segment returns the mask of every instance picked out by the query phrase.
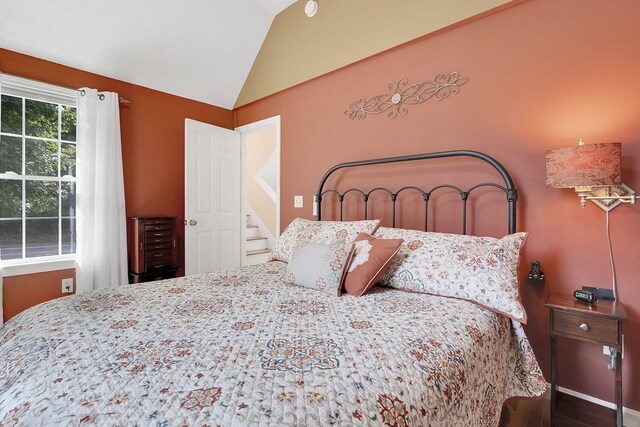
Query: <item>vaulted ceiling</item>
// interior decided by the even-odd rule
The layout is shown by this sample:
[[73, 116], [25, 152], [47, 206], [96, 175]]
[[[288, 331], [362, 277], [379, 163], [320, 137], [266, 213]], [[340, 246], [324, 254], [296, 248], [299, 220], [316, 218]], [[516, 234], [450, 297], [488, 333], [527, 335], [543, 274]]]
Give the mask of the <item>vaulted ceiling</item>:
[[186, 1], [164, 0], [2, 0], [0, 17], [0, 47], [136, 84], [226, 108], [232, 108], [275, 15], [296, 0], [190, 0]]
[[229, 109], [251, 102], [416, 38], [485, 14], [509, 4], [519, 4], [519, 0], [319, 0], [319, 12], [310, 20], [303, 11], [306, 0], [56, 0], [0, 0], [0, 47], [98, 74]]

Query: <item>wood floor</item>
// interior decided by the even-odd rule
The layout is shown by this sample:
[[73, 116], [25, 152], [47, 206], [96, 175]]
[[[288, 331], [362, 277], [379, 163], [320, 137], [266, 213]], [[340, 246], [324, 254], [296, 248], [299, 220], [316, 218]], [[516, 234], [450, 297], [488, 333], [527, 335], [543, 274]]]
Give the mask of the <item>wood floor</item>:
[[[605, 427], [615, 426], [615, 411], [559, 392], [558, 397], [558, 413], [556, 427], [582, 426]], [[504, 406], [500, 422], [500, 427], [550, 427], [550, 401], [546, 399], [535, 400], [529, 399], [512, 400]]]

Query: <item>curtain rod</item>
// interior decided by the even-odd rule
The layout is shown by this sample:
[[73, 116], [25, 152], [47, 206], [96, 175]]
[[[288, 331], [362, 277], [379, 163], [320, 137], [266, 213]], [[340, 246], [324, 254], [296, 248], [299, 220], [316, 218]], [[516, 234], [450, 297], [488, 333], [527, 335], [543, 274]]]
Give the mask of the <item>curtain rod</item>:
[[[118, 100], [120, 104], [130, 104], [130, 101], [126, 99], [121, 96], [119, 96]], [[87, 92], [83, 89], [79, 89], [81, 90], [78, 90], [81, 94], [83, 97], [86, 93]], [[100, 100], [103, 100], [104, 99], [104, 95], [100, 93], [98, 93], [98, 96]]]

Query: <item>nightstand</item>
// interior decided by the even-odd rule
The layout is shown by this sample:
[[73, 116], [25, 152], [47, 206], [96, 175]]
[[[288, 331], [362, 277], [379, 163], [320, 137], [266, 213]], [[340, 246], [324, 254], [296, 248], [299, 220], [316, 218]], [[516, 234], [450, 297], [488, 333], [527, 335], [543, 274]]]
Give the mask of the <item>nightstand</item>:
[[551, 370], [551, 415], [552, 425], [555, 425], [555, 420], [557, 405], [557, 371], [556, 348], [556, 337], [560, 336], [612, 347], [616, 349], [615, 363], [616, 415], [616, 423], [618, 427], [623, 427], [622, 402], [622, 322], [628, 319], [623, 305], [619, 302], [615, 303], [609, 301], [599, 300], [593, 304], [589, 304], [578, 301], [572, 296], [556, 294], [550, 294], [545, 305], [550, 311]]

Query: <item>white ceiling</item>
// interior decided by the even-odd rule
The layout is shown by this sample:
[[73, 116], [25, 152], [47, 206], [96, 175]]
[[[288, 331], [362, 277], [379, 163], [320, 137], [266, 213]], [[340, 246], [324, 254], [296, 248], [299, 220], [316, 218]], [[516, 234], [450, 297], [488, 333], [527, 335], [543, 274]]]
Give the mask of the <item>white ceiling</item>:
[[226, 108], [232, 108], [275, 15], [296, 0], [60, 0], [0, 0], [0, 47], [45, 59], [98, 74]]

